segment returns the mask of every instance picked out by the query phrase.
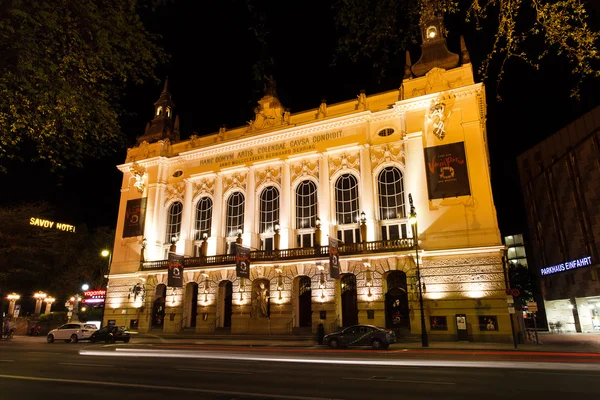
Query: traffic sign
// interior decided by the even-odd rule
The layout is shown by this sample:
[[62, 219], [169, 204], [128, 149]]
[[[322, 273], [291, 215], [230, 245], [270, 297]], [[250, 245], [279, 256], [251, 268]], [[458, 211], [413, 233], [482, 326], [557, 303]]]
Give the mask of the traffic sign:
[[508, 289], [508, 287], [505, 291], [506, 295], [512, 295], [512, 289]]
[[536, 312], [538, 311], [538, 307], [536, 302], [527, 302], [528, 312]]
[[520, 290], [515, 288], [514, 290], [513, 288], [511, 292], [514, 297], [519, 297], [520, 295]]

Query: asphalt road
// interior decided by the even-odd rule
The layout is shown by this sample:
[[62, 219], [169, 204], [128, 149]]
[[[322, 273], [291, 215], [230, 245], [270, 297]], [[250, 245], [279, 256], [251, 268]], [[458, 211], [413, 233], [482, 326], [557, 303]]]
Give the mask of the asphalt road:
[[472, 351], [413, 351], [393, 350], [387, 351], [272, 348], [235, 348], [170, 344], [142, 345], [104, 345], [28, 342], [0, 341], [0, 399], [108, 399], [117, 398], [153, 400], [168, 397], [174, 399], [362, 399], [563, 399], [596, 398], [600, 392], [600, 354], [568, 355], [556, 353], [527, 353]]

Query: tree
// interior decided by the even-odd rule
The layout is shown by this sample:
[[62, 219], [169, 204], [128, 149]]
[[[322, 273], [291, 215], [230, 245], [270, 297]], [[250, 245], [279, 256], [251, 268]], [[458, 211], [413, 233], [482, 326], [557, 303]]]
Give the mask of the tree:
[[508, 274], [511, 288], [518, 289], [521, 293], [519, 297], [521, 301], [521, 305], [526, 305], [530, 301], [534, 301], [534, 287], [532, 283], [532, 277], [528, 268], [520, 264], [514, 264], [510, 263]]
[[85, 155], [101, 157], [124, 143], [118, 121], [121, 111], [119, 104], [124, 85], [139, 84], [149, 79], [155, 79], [154, 69], [158, 63], [166, 60], [166, 54], [155, 43], [157, 37], [146, 31], [138, 15], [139, 7], [148, 3], [131, 0], [98, 0], [85, 2], [68, 0], [5, 0], [0, 3], [0, 133], [0, 171], [7, 172], [7, 160], [23, 161], [29, 159], [46, 162], [53, 171], [74, 165], [79, 167]]
[[412, 44], [420, 42], [419, 17], [429, 4], [438, 15], [444, 14], [455, 17], [465, 22], [474, 22], [474, 28], [479, 31], [489, 31], [493, 37], [491, 46], [479, 69], [484, 80], [490, 77], [491, 62], [497, 59], [500, 63], [497, 84], [501, 82], [507, 61], [517, 59], [537, 69], [541, 60], [552, 53], [565, 57], [571, 65], [571, 73], [581, 78], [572, 92], [572, 96], [578, 96], [581, 83], [587, 78], [600, 78], [600, 54], [597, 47], [600, 39], [600, 34], [591, 27], [588, 14], [582, 0], [346, 0], [336, 0], [333, 7], [335, 11], [335, 23], [341, 34], [336, 51], [336, 58], [347, 56], [354, 61], [367, 56], [384, 75], [387, 64], [406, 50]]

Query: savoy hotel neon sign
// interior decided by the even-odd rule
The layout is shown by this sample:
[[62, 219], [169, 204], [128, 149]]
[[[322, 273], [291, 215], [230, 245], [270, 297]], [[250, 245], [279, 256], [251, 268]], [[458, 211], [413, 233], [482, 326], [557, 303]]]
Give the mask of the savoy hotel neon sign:
[[53, 221], [32, 217], [31, 217], [29, 222], [31, 226], [37, 226], [45, 228], [61, 230], [62, 231], [71, 232], [75, 233], [75, 226], [64, 223], [60, 223]]

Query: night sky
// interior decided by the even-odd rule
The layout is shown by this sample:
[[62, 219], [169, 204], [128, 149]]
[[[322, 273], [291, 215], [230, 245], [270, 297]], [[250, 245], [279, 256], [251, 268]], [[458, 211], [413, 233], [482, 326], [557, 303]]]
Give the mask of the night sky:
[[[170, 89], [181, 123], [181, 137], [186, 140], [195, 130], [199, 135], [215, 133], [223, 123], [231, 128], [245, 124], [253, 115], [252, 111], [262, 94], [262, 86], [252, 79], [252, 65], [261, 58], [262, 49], [248, 28], [252, 20], [243, 0], [208, 2], [177, 0], [155, 14], [143, 16], [149, 31], [162, 34], [161, 44], [172, 57], [168, 64], [160, 67], [156, 74], [161, 78], [169, 77]], [[569, 65], [557, 58], [551, 58], [537, 72], [521, 62], [509, 62], [500, 88], [501, 102], [496, 101], [496, 75], [486, 81], [487, 99], [487, 125], [492, 168], [492, 186], [502, 235], [525, 232], [526, 222], [515, 159], [517, 155], [600, 103], [600, 82], [586, 81], [579, 102], [568, 95], [576, 79], [569, 74]], [[386, 78], [379, 81], [377, 72], [365, 63], [357, 64], [343, 61], [330, 68], [336, 37], [328, 1], [306, 0], [300, 2], [264, 1], [260, 4], [265, 4], [268, 50], [275, 62], [274, 75], [280, 100], [292, 113], [318, 107], [323, 97], [330, 104], [355, 98], [363, 88], [368, 95], [399, 88], [403, 72], [403, 57], [390, 67]], [[57, 209], [57, 218], [64, 222], [94, 226], [116, 224], [122, 174], [115, 167], [124, 162], [126, 151], [117, 148], [114, 157], [86, 161], [84, 169], [69, 169], [60, 183], [39, 166], [25, 165], [0, 179], [4, 192], [0, 202], [8, 204], [26, 200], [47, 200]], [[131, 148], [153, 115], [153, 105], [162, 91], [162, 82], [127, 89], [124, 108], [133, 115], [122, 119], [122, 126]], [[472, 25], [461, 24], [449, 19], [446, 24], [449, 31], [448, 48], [459, 54], [459, 35], [464, 34], [475, 71], [491, 45], [490, 35], [476, 33]], [[600, 11], [591, 9], [596, 31], [600, 25]], [[414, 63], [420, 55], [419, 44], [409, 49]]]

